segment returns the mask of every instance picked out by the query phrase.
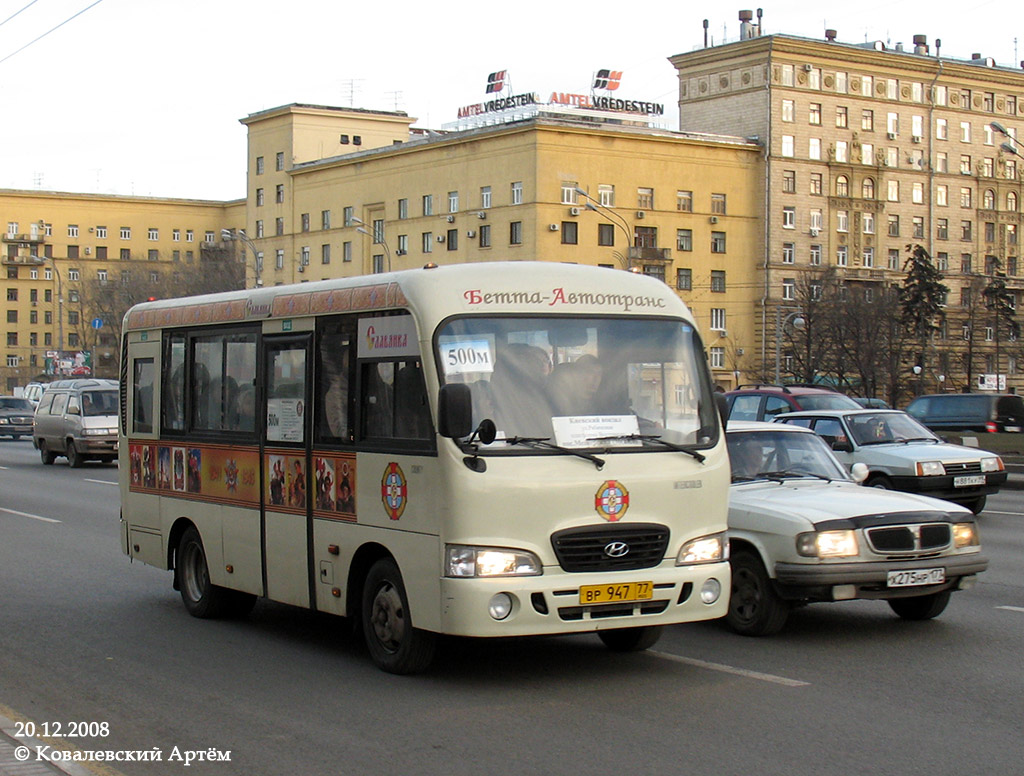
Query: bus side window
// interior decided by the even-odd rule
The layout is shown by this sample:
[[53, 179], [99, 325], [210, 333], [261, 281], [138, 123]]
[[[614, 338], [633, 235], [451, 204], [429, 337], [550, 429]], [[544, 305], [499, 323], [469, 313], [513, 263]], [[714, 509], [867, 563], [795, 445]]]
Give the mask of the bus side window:
[[184, 431], [185, 371], [186, 340], [183, 334], [165, 334], [162, 383], [161, 431]]
[[318, 340], [317, 367], [318, 380], [317, 385], [317, 437], [320, 442], [351, 442], [350, 406], [352, 377], [351, 371], [353, 340], [352, 332], [344, 329], [345, 321], [324, 328]]
[[363, 377], [361, 394], [363, 438], [392, 438], [393, 420], [392, 390], [394, 381], [395, 364], [391, 362], [363, 364]]
[[149, 358], [134, 359], [133, 382], [134, 391], [133, 398], [133, 425], [135, 433], [153, 433], [153, 411], [155, 368], [154, 359]]
[[395, 429], [395, 437], [403, 439], [429, 439], [431, 434], [431, 422], [422, 367], [419, 361], [409, 361], [399, 364], [394, 381]]

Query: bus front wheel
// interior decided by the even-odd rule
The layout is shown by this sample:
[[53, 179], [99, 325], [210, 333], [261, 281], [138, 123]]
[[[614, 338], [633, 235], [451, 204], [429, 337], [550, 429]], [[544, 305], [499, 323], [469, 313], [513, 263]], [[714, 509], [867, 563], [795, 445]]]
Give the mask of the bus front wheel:
[[235, 591], [215, 585], [210, 582], [209, 571], [202, 541], [198, 530], [194, 527], [190, 527], [183, 534], [179, 543], [176, 558], [175, 571], [183, 603], [190, 614], [198, 618], [209, 619], [227, 616], [243, 616], [253, 609], [256, 599], [254, 595]]
[[433, 658], [436, 638], [435, 634], [414, 628], [407, 597], [399, 568], [391, 559], [386, 558], [376, 561], [368, 572], [363, 589], [361, 613], [361, 624], [368, 650], [375, 664], [384, 671], [395, 674], [411, 674], [424, 670]]

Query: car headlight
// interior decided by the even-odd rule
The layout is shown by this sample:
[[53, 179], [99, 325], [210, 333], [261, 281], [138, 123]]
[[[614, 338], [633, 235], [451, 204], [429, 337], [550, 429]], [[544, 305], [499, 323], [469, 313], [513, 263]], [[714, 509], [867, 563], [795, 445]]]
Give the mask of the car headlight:
[[960, 548], [980, 545], [980, 540], [975, 523], [957, 523], [953, 525], [953, 535], [955, 547]]
[[542, 575], [541, 564], [538, 557], [532, 553], [518, 550], [460, 545], [446, 545], [446, 556], [445, 575], [449, 577], [498, 577], [532, 575]]
[[701, 537], [690, 540], [683, 544], [677, 556], [676, 561], [676, 566], [720, 562], [727, 559], [727, 548], [726, 535], [725, 532]]
[[93, 436], [112, 435], [116, 434], [116, 428], [88, 428], [83, 430], [83, 434], [87, 436]]
[[10, 421], [6, 418], [0, 417], [0, 424], [8, 424], [9, 422]]
[[834, 530], [831, 531], [801, 533], [797, 537], [797, 550], [800, 555], [807, 557], [827, 558], [856, 556], [858, 552], [858, 545], [855, 530]]
[[1004, 471], [1004, 466], [1000, 457], [987, 457], [981, 459], [981, 472], [987, 472]]
[[944, 475], [946, 472], [943, 463], [939, 461], [926, 461], [924, 462], [918, 462], [916, 465], [918, 476], [937, 476]]

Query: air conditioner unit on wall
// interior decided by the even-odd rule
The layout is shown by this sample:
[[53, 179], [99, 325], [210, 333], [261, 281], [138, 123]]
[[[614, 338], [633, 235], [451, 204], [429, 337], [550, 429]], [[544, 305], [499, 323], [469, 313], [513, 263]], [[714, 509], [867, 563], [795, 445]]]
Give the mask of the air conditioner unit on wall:
[[550, 226], [548, 227], [550, 231], [555, 232], [559, 231], [559, 225], [553, 223], [548, 225]]
[[895, 140], [897, 137], [897, 133], [893, 132], [888, 132], [886, 137], [890, 140]]
[[477, 217], [482, 220], [486, 219], [487, 215], [485, 211], [480, 211], [477, 213]]
[[476, 230], [471, 229], [466, 232], [468, 238], [475, 238], [477, 233], [476, 234]]
[[809, 231], [811, 236], [816, 238], [819, 234], [819, 229], [815, 227], [811, 227]]
[[806, 72], [811, 72], [813, 69], [813, 65], [809, 63], [805, 63], [803, 66], [803, 70]]
[[635, 215], [637, 219], [643, 219], [645, 216], [645, 211], [639, 210], [641, 211], [637, 211]]
[[436, 236], [437, 242], [441, 243], [445, 242], [446, 238], [446, 235], [440, 234]]
[[710, 216], [709, 221], [712, 224], [717, 224], [718, 222], [718, 217], [716, 216]]
[[446, 219], [448, 223], [454, 223], [455, 219], [455, 215], [448, 215]]
[[579, 216], [582, 210], [578, 207], [571, 207], [569, 210], [570, 215], [573, 216]]

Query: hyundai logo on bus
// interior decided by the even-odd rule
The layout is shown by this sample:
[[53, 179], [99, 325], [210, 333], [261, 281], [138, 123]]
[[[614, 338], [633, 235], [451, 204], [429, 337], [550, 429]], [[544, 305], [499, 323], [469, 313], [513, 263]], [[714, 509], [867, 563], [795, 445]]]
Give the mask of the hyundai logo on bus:
[[630, 549], [627, 543], [620, 541], [612, 541], [604, 547], [604, 551], [605, 555], [611, 558], [621, 558], [628, 554]]

